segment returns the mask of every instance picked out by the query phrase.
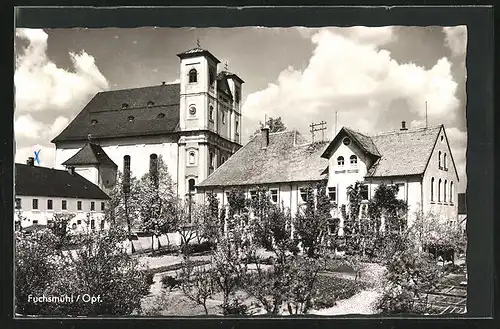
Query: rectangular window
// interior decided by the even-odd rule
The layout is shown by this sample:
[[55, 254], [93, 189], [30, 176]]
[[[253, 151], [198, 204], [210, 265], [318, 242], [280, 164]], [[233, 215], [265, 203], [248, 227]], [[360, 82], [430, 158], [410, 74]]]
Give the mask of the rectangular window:
[[330, 201], [335, 202], [337, 201], [336, 196], [337, 194], [336, 187], [328, 187], [328, 195], [330, 199]]
[[94, 230], [95, 230], [95, 221], [93, 218], [91, 221], [91, 229]]
[[362, 200], [368, 200], [368, 185], [361, 185], [360, 188], [360, 193]]
[[222, 116], [222, 123], [225, 124], [226, 123], [225, 114], [223, 110], [221, 114]]
[[101, 230], [103, 230], [105, 226], [105, 221], [103, 220], [101, 220], [100, 227]]
[[53, 200], [49, 199], [48, 201], [47, 199], [47, 209], [52, 210], [53, 208]]
[[398, 190], [396, 198], [402, 200], [406, 199], [405, 198], [405, 188], [404, 183], [397, 183], [396, 185], [398, 188]]
[[274, 203], [278, 203], [278, 190], [276, 189], [271, 189], [270, 191], [271, 201]]
[[95, 202], [93, 201], [91, 201], [90, 211], [91, 209], [91, 211], [95, 211]]
[[15, 201], [15, 208], [17, 209], [21, 209], [21, 200], [20, 198], [16, 198]]
[[306, 188], [300, 188], [300, 194], [302, 202], [307, 202], [308, 196], [308, 189]]
[[101, 202], [101, 211], [104, 211], [105, 209], [105, 203], [103, 202]]
[[80, 210], [81, 212], [82, 208], [82, 201], [77, 201], [77, 210]]
[[255, 200], [257, 197], [257, 192], [255, 191], [250, 191], [250, 194], [251, 200]]
[[37, 208], [38, 210], [38, 199], [33, 199], [32, 202], [32, 208], [36, 210]]
[[67, 201], [66, 200], [62, 200], [62, 210], [67, 210]]
[[32, 224], [35, 225], [37, 225], [38, 224], [38, 220], [33, 220]]
[[337, 225], [335, 224], [340, 222], [340, 219], [338, 218], [334, 218], [328, 221], [328, 231], [330, 235], [335, 235], [337, 233], [336, 230]]
[[80, 225], [81, 225], [82, 221], [83, 220], [77, 220], [77, 224]]

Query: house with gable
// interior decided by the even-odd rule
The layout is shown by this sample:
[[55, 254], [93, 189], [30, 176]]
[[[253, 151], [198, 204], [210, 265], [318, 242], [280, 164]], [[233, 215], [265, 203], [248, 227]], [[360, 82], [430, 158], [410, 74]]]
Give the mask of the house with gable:
[[305, 201], [307, 184], [327, 180], [327, 192], [334, 206], [332, 215], [340, 220], [340, 234], [342, 234], [343, 222], [340, 209], [344, 205], [348, 205], [347, 188], [358, 181], [362, 183], [362, 195], [365, 200], [372, 198], [379, 184], [394, 184], [399, 187], [398, 198], [405, 201], [409, 208], [407, 221], [410, 226], [417, 212], [433, 213], [441, 220], [457, 222], [457, 186], [459, 178], [443, 125], [426, 128], [408, 129], [403, 121], [399, 130], [372, 135], [363, 134], [347, 127], [341, 128], [332, 141], [325, 143], [308, 143], [298, 132], [290, 131], [270, 134], [267, 128], [262, 129], [261, 133], [244, 146], [205, 180], [196, 186], [199, 200], [203, 200], [207, 191], [215, 192], [222, 206], [227, 204], [227, 191], [234, 187], [242, 188], [250, 198], [256, 186], [267, 186], [272, 201], [284, 205], [294, 214]]

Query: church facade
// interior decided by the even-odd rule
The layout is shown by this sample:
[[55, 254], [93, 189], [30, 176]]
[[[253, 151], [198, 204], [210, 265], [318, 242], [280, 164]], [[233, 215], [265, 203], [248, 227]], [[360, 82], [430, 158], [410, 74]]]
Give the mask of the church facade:
[[154, 86], [121, 90], [106, 91], [96, 94], [69, 125], [56, 137], [52, 140], [56, 147], [56, 167], [61, 169], [71, 167], [78, 173], [105, 191], [113, 187], [116, 183], [117, 171], [123, 172], [128, 171], [138, 179], [149, 172], [150, 165], [161, 156], [176, 186], [178, 195], [182, 197], [194, 192], [195, 185], [205, 179], [241, 147], [241, 94], [244, 81], [235, 74], [225, 70], [217, 71], [220, 61], [208, 51], [199, 47], [176, 55], [180, 58], [180, 82], [176, 84], [162, 84]]

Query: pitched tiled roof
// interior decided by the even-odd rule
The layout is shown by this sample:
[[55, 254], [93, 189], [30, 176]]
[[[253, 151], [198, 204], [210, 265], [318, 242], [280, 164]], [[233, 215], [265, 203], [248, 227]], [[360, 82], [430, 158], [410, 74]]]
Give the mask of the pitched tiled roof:
[[186, 58], [202, 56], [206, 56], [210, 58], [217, 63], [221, 62], [211, 53], [207, 50], [197, 47], [195, 48], [191, 49], [178, 54], [177, 55], [180, 59]]
[[413, 175], [423, 174], [425, 170], [442, 126], [428, 128], [421, 128], [403, 131], [398, 131], [372, 136], [371, 138], [381, 156], [369, 170], [366, 177], [396, 176]]
[[326, 178], [326, 171], [329, 160], [319, 157], [328, 143], [305, 144], [308, 143], [298, 132], [296, 136], [296, 146], [294, 146], [294, 130], [269, 134], [269, 144], [267, 148], [262, 149], [262, 135], [258, 134], [217, 169], [206, 179], [196, 186], [202, 187], [217, 186], [255, 185], [272, 183], [314, 181]]
[[344, 128], [349, 135], [354, 139], [358, 141], [358, 142], [361, 146], [363, 148], [369, 153], [376, 156], [380, 156], [380, 154], [377, 148], [372, 139], [368, 136], [352, 129], [345, 127]]
[[[92, 99], [68, 126], [56, 137], [51, 141], [55, 143], [65, 141], [74, 141], [87, 139], [89, 134], [95, 139], [103, 138], [137, 136], [164, 134], [175, 132], [178, 128], [179, 120], [180, 84], [167, 84], [155, 86], [101, 92], [97, 93]], [[128, 106], [122, 109], [123, 104]]]
[[111, 166], [117, 168], [117, 166], [109, 157], [99, 145], [92, 143], [86, 143], [76, 154], [61, 164], [66, 166], [69, 165], [84, 165], [95, 164], [100, 165]]
[[78, 174], [71, 175], [67, 170], [60, 170], [43, 167], [32, 166], [15, 163], [15, 195], [32, 196], [63, 197], [71, 198], [94, 199], [99, 199], [103, 200], [109, 198], [100, 188]]

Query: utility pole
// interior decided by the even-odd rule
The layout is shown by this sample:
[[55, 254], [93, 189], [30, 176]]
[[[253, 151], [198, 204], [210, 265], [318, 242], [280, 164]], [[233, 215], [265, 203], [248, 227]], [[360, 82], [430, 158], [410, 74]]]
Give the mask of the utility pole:
[[314, 144], [315, 140], [315, 132], [317, 131], [321, 131], [322, 137], [322, 141], [324, 141], [324, 132], [326, 129], [326, 122], [324, 121], [319, 122], [321, 123], [312, 123], [310, 126], [311, 130], [310, 131], [312, 135], [312, 141]]

